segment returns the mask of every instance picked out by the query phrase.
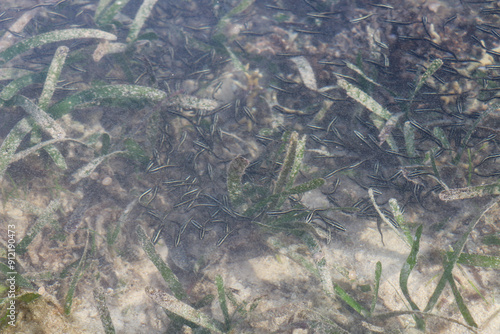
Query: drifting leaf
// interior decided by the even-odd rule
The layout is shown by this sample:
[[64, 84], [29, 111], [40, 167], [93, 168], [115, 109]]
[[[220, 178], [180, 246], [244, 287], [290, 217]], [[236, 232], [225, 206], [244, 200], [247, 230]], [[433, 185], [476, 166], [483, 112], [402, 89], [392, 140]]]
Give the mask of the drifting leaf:
[[381, 85], [376, 82], [372, 79], [370, 78], [366, 75], [364, 73], [360, 68], [353, 64], [349, 62], [345, 61], [343, 61], [346, 65], [349, 68], [354, 71], [358, 74], [364, 79], [372, 84], [376, 86], [381, 87]]
[[365, 317], [369, 317], [370, 313], [367, 309], [366, 309], [353, 298], [343, 289], [337, 284], [334, 284], [334, 289], [338, 296], [345, 302], [361, 315]]
[[231, 320], [228, 309], [226, 299], [226, 294], [224, 286], [222, 277], [218, 274], [215, 279], [216, 281], [217, 290], [218, 294], [218, 298], [221, 309], [224, 316], [225, 326], [225, 331], [229, 331], [230, 329]]
[[136, 14], [131, 26], [130, 27], [129, 33], [125, 41], [128, 43], [134, 42], [139, 34], [147, 18], [149, 17], [154, 6], [158, 0], [144, 0]]
[[0, 148], [0, 183], [2, 180], [5, 172], [11, 162], [14, 155], [22, 140], [32, 129], [31, 125], [29, 123], [26, 118], [23, 118], [13, 127], [4, 140]]
[[469, 325], [477, 328], [478, 326], [476, 322], [474, 320], [463, 299], [463, 298], [460, 293], [453, 277], [451, 276], [448, 280], [458, 306], [460, 312], [467, 323]]
[[385, 120], [389, 120], [392, 116], [392, 115], [388, 110], [383, 107], [370, 96], [358, 88], [353, 85], [349, 83], [341, 77], [337, 76], [337, 81], [338, 85], [346, 91], [347, 95], [355, 100], [364, 106], [373, 113], [379, 117]]
[[418, 92], [427, 80], [430, 77], [443, 65], [443, 61], [437, 57], [430, 65], [420, 78], [416, 85], [416, 87], [412, 95], [411, 96], [410, 100], [413, 101], [414, 97], [416, 96]]
[[127, 45], [123, 43], [111, 43], [108, 41], [104, 41], [99, 43], [93, 54], [93, 59], [95, 62], [99, 62], [103, 57], [109, 54], [121, 53], [126, 51]]
[[[323, 253], [321, 243], [310, 233], [304, 233], [300, 235], [300, 236], [309, 249], [311, 253], [314, 260], [315, 268], [311, 271], [318, 276], [322, 285], [323, 290], [328, 296], [333, 297], [336, 291], [337, 291], [334, 285], [329, 266], [328, 266], [326, 258]], [[302, 261], [301, 264], [307, 265], [308, 261]]]
[[168, 98], [168, 95], [163, 91], [157, 89], [135, 85], [107, 85], [100, 87], [95, 87], [88, 90], [77, 93], [65, 99], [50, 107], [48, 111], [53, 117], [58, 118], [79, 107], [87, 106], [97, 104], [107, 99], [112, 100], [129, 99], [146, 101], [152, 103], [157, 103]]
[[325, 184], [325, 180], [321, 178], [317, 178], [306, 182], [291, 188], [283, 193], [287, 195], [301, 194], [318, 188]]
[[396, 126], [399, 120], [399, 118], [404, 114], [402, 113], [398, 113], [394, 115], [393, 115], [384, 125], [380, 130], [378, 137], [379, 139], [379, 146], [381, 146], [388, 138], [391, 134], [392, 131]]
[[204, 98], [199, 98], [194, 96], [188, 95], [180, 94], [166, 100], [165, 103], [166, 106], [178, 106], [182, 108], [190, 109], [207, 110], [212, 110], [218, 107], [219, 103], [216, 100]]
[[18, 297], [19, 300], [25, 303], [29, 303], [41, 297], [41, 295], [37, 293], [25, 293]]
[[[50, 148], [54, 144], [60, 142], [67, 141], [71, 141], [76, 142], [80, 144], [85, 145], [85, 143], [69, 138], [63, 138], [61, 139], [53, 139], [42, 142], [34, 146], [28, 148], [15, 154], [11, 159], [10, 163], [14, 163], [43, 148], [44, 149]], [[61, 156], [63, 161], [56, 161], [56, 164], [65, 168], [66, 164], [63, 156]], [[56, 158], [57, 159], [61, 158], [58, 155]], [[59, 150], [57, 154], [60, 155]]]
[[313, 91], [317, 91], [318, 89], [316, 80], [314, 72], [311, 65], [310, 64], [306, 58], [302, 56], [298, 56], [300, 57], [293, 57], [289, 59], [293, 62], [294, 62], [298, 69], [303, 82], [305, 86], [309, 89]]
[[115, 40], [118, 38], [114, 35], [97, 29], [68, 29], [64, 30], [57, 30], [45, 33], [23, 40], [0, 53], [0, 65], [2, 65], [16, 56], [29, 50], [47, 44], [60, 41], [84, 38]]
[[[297, 132], [294, 131], [290, 133], [284, 133], [282, 137], [282, 144], [281, 148], [277, 152], [276, 156], [284, 149], [284, 145], [288, 142], [288, 144], [284, 160], [277, 180], [273, 190], [273, 195], [269, 197], [270, 201], [269, 208], [272, 209], [281, 207], [285, 199], [287, 187], [286, 186], [290, 183], [292, 170], [296, 162], [297, 156], [298, 136]], [[301, 164], [301, 160], [297, 163]]]
[[485, 185], [462, 188], [450, 189], [442, 191], [439, 195], [439, 198], [444, 201], [458, 200], [465, 199], [480, 197], [491, 195], [500, 195], [500, 182], [497, 183]]
[[56, 166], [63, 170], [66, 170], [68, 166], [67, 166], [65, 158], [62, 154], [57, 148], [52, 145], [48, 145], [44, 147], [44, 149], [54, 162]]
[[8, 101], [14, 97], [20, 90], [30, 85], [35, 83], [39, 83], [43, 82], [46, 78], [46, 71], [42, 71], [42, 72], [30, 74], [26, 75], [11, 82], [4, 87], [0, 93], [0, 106], [4, 104], [4, 101]]
[[486, 213], [487, 212], [499, 203], [497, 199], [493, 199], [488, 205], [485, 210], [483, 210], [476, 220], [471, 224], [469, 226], [466, 232], [461, 238], [461, 239], [457, 241], [453, 247], [453, 252], [446, 263], [444, 272], [437, 285], [424, 310], [424, 312], [430, 312], [436, 304], [441, 294], [444, 289], [446, 282], [453, 278], [452, 271], [462, 252], [468, 237], [477, 224]]
[[243, 202], [242, 177], [246, 169], [249, 164], [248, 160], [240, 156], [239, 156], [232, 160], [228, 168], [227, 179], [227, 185], [229, 197], [232, 205], [237, 209]]
[[328, 296], [333, 297], [336, 290], [334, 285], [332, 276], [330, 271], [330, 267], [327, 264], [326, 256], [325, 258], [324, 255], [320, 250], [319, 252], [313, 252], [313, 258], [316, 258], [315, 262], [323, 290]]
[[224, 46], [226, 50], [229, 54], [234, 68], [247, 74], [248, 70], [241, 62], [237, 57], [231, 50], [228, 46], [224, 45]]
[[38, 218], [33, 225], [29, 228], [27, 233], [19, 243], [16, 248], [16, 252], [20, 255], [24, 254], [27, 250], [28, 247], [33, 240], [45, 225], [49, 222], [55, 220], [54, 212], [59, 208], [60, 204], [58, 200], [52, 200], [48, 205], [42, 212]]
[[[410, 274], [412, 270], [415, 266], [417, 262], [417, 255], [419, 251], [419, 244], [423, 228], [423, 225], [420, 225], [417, 229], [415, 235], [412, 245], [411, 251], [406, 261], [401, 270], [399, 279], [400, 287], [405, 297], [414, 311], [421, 311], [418, 307], [413, 301], [410, 296], [408, 288], [408, 279]], [[417, 315], [413, 315], [414, 318], [419, 329], [424, 330], [425, 328], [425, 323], [423, 318]]]
[[296, 153], [298, 141], [298, 133], [294, 131], [290, 135], [288, 146], [286, 153], [280, 173], [279, 173], [277, 181], [274, 189], [273, 194], [278, 194], [282, 193], [285, 188], [293, 167], [296, 156]]
[[96, 21], [97, 22], [99, 17], [113, 1], [114, 0], [99, 0], [97, 7], [94, 14], [94, 21]]
[[406, 237], [410, 245], [410, 247], [413, 243], [413, 238], [409, 229], [405, 221], [401, 210], [396, 199], [392, 198], [390, 199], [389, 200], [389, 205], [394, 218], [396, 221], [398, 225], [402, 230]]
[[407, 154], [408, 155], [412, 157], [416, 157], [415, 138], [415, 128], [411, 125], [409, 121], [405, 121], [403, 128], [403, 133], [404, 135]]
[[119, 154], [124, 154], [128, 152], [124, 151], [116, 151], [111, 153], [104, 156], [101, 156], [94, 159], [84, 166], [82, 167], [72, 174], [70, 183], [72, 184], [76, 184], [77, 183], [81, 180], [87, 177], [103, 162], [114, 155]]
[[406, 245], [411, 247], [411, 245], [408, 241], [399, 231], [385, 216], [378, 205], [375, 200], [374, 193], [372, 188], [369, 188], [368, 191], [369, 196], [372, 204], [375, 209], [382, 220], [383, 221], [397, 234], [399, 238], [403, 240], [405, 244]]
[[58, 81], [69, 50], [69, 48], [65, 46], [59, 46], [56, 51], [49, 68], [43, 89], [38, 102], [38, 107], [42, 110], [47, 110], [49, 104], [54, 92]]
[[88, 233], [86, 242], [82, 257], [81, 258], [78, 263], [78, 265], [72, 278], [70, 284], [70, 286], [66, 295], [64, 308], [65, 314], [69, 315], [70, 313], [73, 300], [74, 293], [78, 282], [81, 277], [81, 274], [84, 268], [85, 263], [87, 258], [87, 254], [89, 249], [90, 239], [90, 233]]
[[295, 156], [293, 163], [288, 180], [286, 185], [286, 189], [288, 189], [292, 187], [301, 168], [305, 150], [306, 140], [306, 135], [304, 135], [301, 139], [297, 141]]
[[[500, 269], [500, 256], [492, 256], [477, 254], [462, 253], [457, 261], [457, 263], [464, 265], [471, 266], [481, 267], [486, 268]], [[450, 256], [452, 252], [447, 252], [447, 255]]]
[[[176, 276], [172, 271], [162, 259], [156, 251], [153, 245], [143, 229], [140, 225], [137, 225], [136, 232], [139, 238], [141, 245], [150, 260], [160, 272], [163, 278], [175, 296], [175, 299], [169, 295], [167, 296], [174, 300], [181, 300], [185, 298], [186, 294], [181, 284]], [[150, 295], [150, 297], [162, 306], [157, 300]], [[177, 314], [176, 312], [166, 307], [168, 309], [173, 312]], [[156, 292], [159, 294], [164, 294], [159, 291]], [[180, 302], [182, 305], [186, 305]]]
[[215, 333], [223, 333], [222, 329], [223, 325], [210, 317], [164, 292], [147, 286], [145, 290], [147, 295], [157, 304], [171, 312], [197, 325], [207, 329]]
[[110, 6], [109, 4], [114, 0], [101, 0], [98, 5], [94, 15], [94, 20], [100, 25], [106, 25], [112, 23], [113, 19], [130, 0], [115, 0]]
[[109, 310], [106, 304], [105, 294], [104, 293], [102, 287], [96, 287], [93, 291], [94, 300], [96, 303], [97, 308], [104, 330], [105, 334], [114, 334], [115, 330], [113, 324]]
[[326, 294], [332, 297], [337, 290], [334, 285], [332, 277], [330, 272], [330, 268], [327, 265], [326, 259], [321, 252], [315, 252], [314, 257], [318, 259], [315, 262], [323, 289]]
[[40, 129], [46, 132], [55, 139], [60, 139], [65, 138], [66, 134], [63, 128], [48, 114], [27, 98], [21, 95], [17, 95], [14, 102], [25, 110], [38, 125], [39, 125]]
[[375, 275], [375, 283], [373, 296], [371, 305], [370, 310], [370, 314], [373, 314], [376, 304], [378, 298], [378, 294], [380, 285], [380, 281], [382, 272], [382, 265], [380, 261], [379, 260], [376, 264]]

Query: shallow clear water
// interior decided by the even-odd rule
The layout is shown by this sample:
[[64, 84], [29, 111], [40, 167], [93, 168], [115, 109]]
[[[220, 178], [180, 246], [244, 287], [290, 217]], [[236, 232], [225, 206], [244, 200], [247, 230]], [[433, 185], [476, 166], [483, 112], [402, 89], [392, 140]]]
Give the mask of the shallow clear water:
[[[242, 333], [292, 332], [297, 333], [412, 333], [418, 327], [434, 333], [473, 332], [475, 323], [485, 333], [495, 333], [500, 325], [496, 316], [498, 293], [498, 190], [499, 114], [496, 104], [497, 12], [490, 3], [431, 1], [352, 2], [346, 1], [157, 1], [140, 25], [141, 1], [131, 1], [122, 8], [91, 1], [2, 3], [0, 21], [1, 82], [0, 145], [2, 258], [8, 263], [10, 239], [15, 240], [16, 298], [3, 299], [3, 315], [10, 300], [16, 305], [14, 326], [2, 320], [3, 332], [80, 332], [161, 333], [227, 331]], [[450, 276], [445, 263], [458, 248], [462, 253]], [[443, 275], [450, 277], [436, 303], [431, 298]], [[0, 286], [6, 298], [10, 291], [7, 283]], [[53, 31], [74, 28], [57, 36]], [[421, 238], [414, 237], [422, 224]]]

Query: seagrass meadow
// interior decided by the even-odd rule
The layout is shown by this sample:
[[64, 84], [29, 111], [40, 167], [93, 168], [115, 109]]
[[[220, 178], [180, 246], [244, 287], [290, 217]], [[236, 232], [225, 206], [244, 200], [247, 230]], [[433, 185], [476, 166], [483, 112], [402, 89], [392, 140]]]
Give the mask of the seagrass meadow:
[[500, 333], [500, 85], [500, 6], [496, 1], [394, 0], [196, 0], [7, 0], [0, 3], [0, 327], [1, 333]]

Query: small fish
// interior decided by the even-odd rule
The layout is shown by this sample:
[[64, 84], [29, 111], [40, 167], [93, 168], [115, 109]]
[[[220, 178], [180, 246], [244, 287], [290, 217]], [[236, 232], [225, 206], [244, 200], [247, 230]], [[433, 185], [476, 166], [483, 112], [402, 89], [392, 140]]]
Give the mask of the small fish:
[[160, 227], [156, 229], [151, 238], [151, 243], [154, 245], [156, 245], [165, 227], [165, 225], [161, 225]]
[[371, 13], [365, 16], [350, 20], [348, 21], [351, 23], [357, 23], [359, 22], [367, 19], [374, 15], [374, 13]]
[[395, 8], [394, 7], [390, 5], [378, 3], [369, 3], [369, 5], [380, 8], [387, 9], [391, 10]]
[[293, 92], [291, 91], [286, 90], [277, 86], [270, 84], [269, 83], [269, 87], [280, 92], [288, 94], [293, 94]]
[[306, 34], [316, 35], [320, 34], [324, 34], [323, 32], [317, 31], [308, 30], [300, 29], [294, 29], [295, 32]]
[[451, 17], [445, 20], [444, 25], [443, 23], [443, 28], [448, 24], [454, 21], [457, 17], [456, 13], [455, 15], [454, 15]]
[[216, 245], [217, 247], [221, 246], [223, 242], [227, 239], [227, 237], [231, 235], [235, 230], [233, 228], [233, 230], [226, 232], [226, 234], [218, 240]]

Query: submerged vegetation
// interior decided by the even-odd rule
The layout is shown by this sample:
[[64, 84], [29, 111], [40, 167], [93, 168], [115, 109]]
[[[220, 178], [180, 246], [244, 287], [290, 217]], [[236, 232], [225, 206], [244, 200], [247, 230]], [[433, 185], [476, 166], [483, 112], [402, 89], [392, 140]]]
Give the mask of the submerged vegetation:
[[[479, 277], [500, 269], [498, 220], [500, 187], [497, 89], [498, 51], [487, 46], [497, 33], [498, 18], [485, 15], [489, 5], [465, 4], [474, 14], [457, 13], [445, 20], [428, 5], [405, 11], [405, 3], [355, 5], [348, 1], [188, 1], [182, 2], [101, 0], [96, 3], [61, 1], [20, 9], [7, 9], [0, 16], [0, 77], [0, 173], [3, 233], [16, 225], [16, 297], [8, 297], [6, 283], [0, 283], [0, 329], [35, 331], [45, 326], [40, 322], [25, 323], [40, 311], [51, 315], [51, 322], [66, 332], [79, 331], [74, 309], [95, 308], [106, 333], [127, 332], [125, 319], [117, 319], [119, 313], [149, 320], [150, 332], [178, 332], [186, 325], [198, 333], [265, 332], [304, 329], [322, 333], [379, 332], [404, 332], [408, 326], [422, 331], [456, 327], [472, 332], [488, 327], [498, 312], [479, 318], [473, 311], [477, 303], [494, 304], [500, 288], [497, 282], [488, 287], [466, 273], [471, 267]], [[271, 254], [275, 262], [290, 269], [290, 276], [306, 277], [308, 289], [295, 301], [279, 304], [264, 291], [254, 292], [227, 271], [228, 263]], [[376, 247], [402, 255], [392, 290], [396, 305], [380, 289], [396, 273], [377, 259], [374, 275], [367, 280], [352, 278], [353, 264], [338, 262], [331, 254], [337, 249], [361, 249], [376, 220], [382, 243]], [[426, 297], [418, 296], [412, 280], [419, 265], [419, 283], [438, 277]], [[470, 35], [480, 46], [466, 42], [449, 31], [450, 25], [459, 30], [474, 26], [480, 36]], [[18, 306], [16, 328], [9, 325], [7, 306], [13, 299]], [[7, 267], [7, 241], [0, 250], [2, 279], [14, 269]], [[296, 296], [302, 287], [293, 279], [285, 284]], [[254, 273], [265, 284], [275, 284], [264, 273]], [[123, 299], [131, 303], [119, 312], [113, 309]], [[364, 240], [351, 241], [353, 233], [367, 233]], [[492, 21], [475, 23], [475, 14]], [[394, 248], [384, 248], [384, 236]], [[423, 19], [416, 24], [410, 18], [417, 15]]]

